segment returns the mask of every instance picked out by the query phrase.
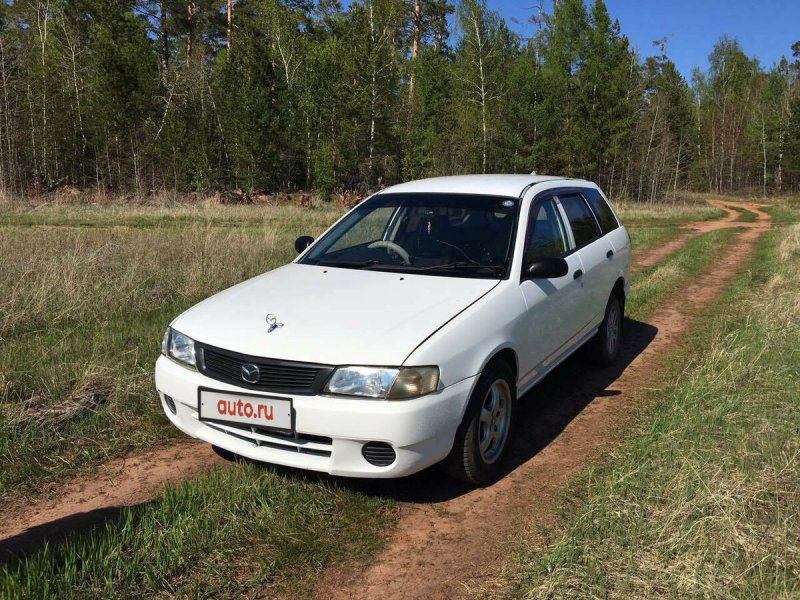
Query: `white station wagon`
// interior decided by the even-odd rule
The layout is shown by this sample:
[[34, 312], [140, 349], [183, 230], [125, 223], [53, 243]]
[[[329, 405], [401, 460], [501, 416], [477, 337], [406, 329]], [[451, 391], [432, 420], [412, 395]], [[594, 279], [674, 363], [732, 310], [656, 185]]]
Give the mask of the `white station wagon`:
[[400, 477], [441, 462], [448, 473], [467, 482], [484, 483], [497, 476], [514, 422], [516, 400], [568, 356], [587, 342], [596, 361], [608, 365], [618, 354], [630, 277], [630, 239], [599, 187], [587, 181], [531, 175], [492, 175], [435, 178], [396, 185], [373, 195], [345, 215], [317, 240], [305, 236], [298, 239], [296, 261], [227, 289], [185, 311], [166, 329], [154, 379], [167, 417], [181, 430], [228, 452], [259, 461], [353, 477]]

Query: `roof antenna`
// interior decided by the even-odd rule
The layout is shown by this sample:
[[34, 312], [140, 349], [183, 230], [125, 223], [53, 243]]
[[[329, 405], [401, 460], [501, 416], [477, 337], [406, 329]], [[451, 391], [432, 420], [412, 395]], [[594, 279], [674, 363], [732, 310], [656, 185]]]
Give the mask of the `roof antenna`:
[[531, 171], [530, 175], [536, 176], [537, 175], [536, 171]]

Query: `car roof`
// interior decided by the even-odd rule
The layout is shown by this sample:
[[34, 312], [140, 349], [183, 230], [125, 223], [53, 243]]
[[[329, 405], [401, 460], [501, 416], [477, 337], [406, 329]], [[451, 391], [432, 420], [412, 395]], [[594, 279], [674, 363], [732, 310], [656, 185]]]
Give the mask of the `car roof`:
[[380, 193], [443, 193], [484, 194], [489, 195], [519, 197], [525, 189], [532, 185], [560, 181], [584, 184], [594, 187], [592, 183], [584, 180], [561, 177], [530, 174], [524, 175], [491, 174], [489, 175], [467, 175], [440, 177], [424, 179], [402, 183], [385, 189]]

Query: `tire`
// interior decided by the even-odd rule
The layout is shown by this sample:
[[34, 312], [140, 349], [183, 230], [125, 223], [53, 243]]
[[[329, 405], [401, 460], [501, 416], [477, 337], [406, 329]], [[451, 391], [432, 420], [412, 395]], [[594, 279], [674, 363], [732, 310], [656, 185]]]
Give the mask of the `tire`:
[[499, 475], [513, 429], [513, 418], [516, 401], [516, 385], [512, 369], [505, 362], [499, 361], [489, 365], [481, 375], [472, 393], [463, 419], [456, 432], [453, 446], [449, 455], [442, 463], [442, 467], [447, 474], [459, 480], [476, 485], [488, 483]]
[[619, 355], [621, 345], [624, 314], [624, 302], [615, 290], [611, 295], [607, 304], [604, 318], [597, 333], [590, 343], [590, 356], [593, 362], [600, 366], [610, 366], [616, 361]]

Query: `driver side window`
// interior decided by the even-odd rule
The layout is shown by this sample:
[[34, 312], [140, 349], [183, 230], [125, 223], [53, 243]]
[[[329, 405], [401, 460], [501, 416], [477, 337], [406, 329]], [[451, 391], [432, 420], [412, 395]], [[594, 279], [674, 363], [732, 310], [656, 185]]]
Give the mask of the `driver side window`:
[[547, 199], [532, 211], [528, 225], [524, 257], [526, 263], [538, 257], [560, 257], [567, 253], [568, 245], [566, 233], [561, 219], [553, 199]]

